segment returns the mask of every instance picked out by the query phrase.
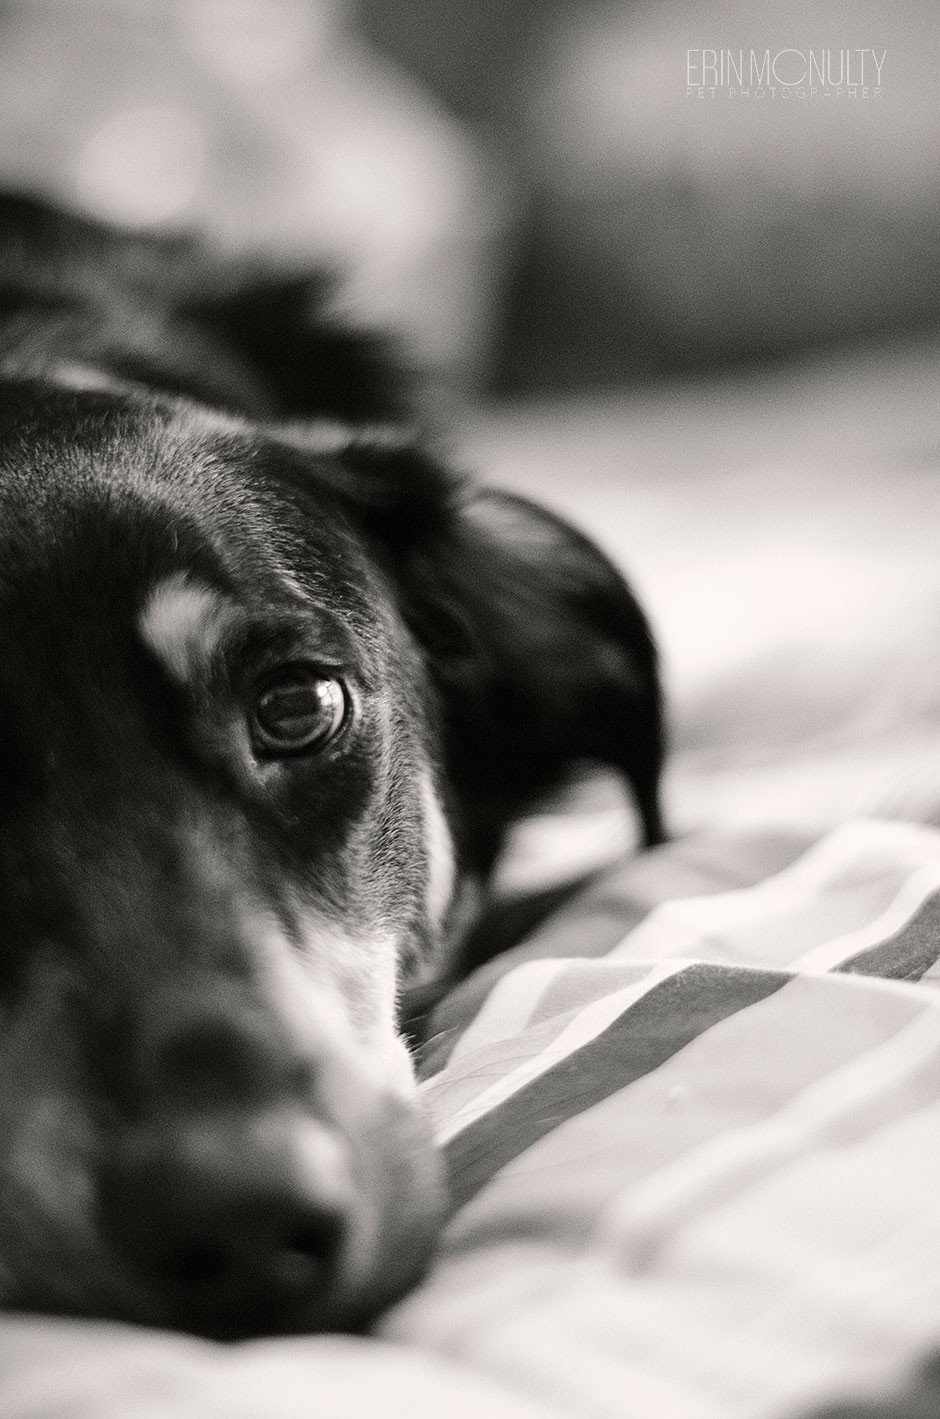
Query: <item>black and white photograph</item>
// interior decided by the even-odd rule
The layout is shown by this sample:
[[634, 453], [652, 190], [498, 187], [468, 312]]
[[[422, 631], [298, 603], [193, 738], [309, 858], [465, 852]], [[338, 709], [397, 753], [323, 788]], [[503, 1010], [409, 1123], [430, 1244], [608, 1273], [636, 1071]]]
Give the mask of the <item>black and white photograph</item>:
[[282, 0], [0, 0], [0, 1419], [940, 1419], [940, 9], [925, 0]]

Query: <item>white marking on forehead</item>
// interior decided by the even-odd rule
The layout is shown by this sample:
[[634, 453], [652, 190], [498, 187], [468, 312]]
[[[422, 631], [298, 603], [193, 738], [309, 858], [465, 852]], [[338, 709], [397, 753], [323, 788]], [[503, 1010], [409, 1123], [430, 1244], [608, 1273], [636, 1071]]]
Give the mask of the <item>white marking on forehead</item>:
[[439, 798], [428, 773], [422, 784], [422, 795], [425, 823], [425, 836], [428, 864], [428, 910], [432, 925], [439, 929], [452, 898], [455, 885], [455, 863], [452, 837]]
[[182, 574], [175, 574], [155, 585], [138, 620], [140, 634], [173, 677], [185, 685], [205, 669], [234, 615], [234, 608], [222, 595]]

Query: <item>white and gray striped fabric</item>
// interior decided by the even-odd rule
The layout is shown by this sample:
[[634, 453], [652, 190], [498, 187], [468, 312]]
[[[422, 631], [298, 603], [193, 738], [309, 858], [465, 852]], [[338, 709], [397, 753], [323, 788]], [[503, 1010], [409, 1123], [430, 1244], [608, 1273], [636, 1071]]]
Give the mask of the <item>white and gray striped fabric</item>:
[[[426, 1284], [389, 1322], [388, 1334], [422, 1344], [500, 1381], [511, 1395], [543, 1401], [562, 1413], [601, 1419], [753, 1419], [806, 1412], [828, 1400], [876, 1393], [903, 1380], [940, 1341], [940, 830], [898, 821], [858, 820], [808, 844], [789, 836], [679, 844], [661, 851], [658, 878], [650, 859], [639, 859], [609, 876], [505, 964], [484, 974], [485, 991], [465, 990], [430, 1056], [423, 1092], [449, 1160], [455, 1205], [443, 1256]], [[697, 881], [696, 891], [657, 900], [663, 888]], [[618, 903], [629, 928], [614, 939]], [[566, 941], [583, 954], [558, 956]]]

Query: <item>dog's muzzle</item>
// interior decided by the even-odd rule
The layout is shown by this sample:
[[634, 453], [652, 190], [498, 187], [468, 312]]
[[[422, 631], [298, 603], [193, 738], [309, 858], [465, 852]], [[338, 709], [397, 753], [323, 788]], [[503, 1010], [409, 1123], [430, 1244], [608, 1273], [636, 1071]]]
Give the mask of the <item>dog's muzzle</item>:
[[148, 1001], [119, 1031], [122, 1078], [114, 1073], [96, 1173], [97, 1231], [115, 1269], [129, 1284], [126, 1318], [177, 1327], [218, 1338], [359, 1326], [402, 1292], [425, 1265], [435, 1235], [440, 1201], [437, 1164], [413, 1102], [380, 1087], [352, 1054], [335, 1046], [300, 1045], [264, 1008], [234, 988], [207, 997], [204, 991], [176, 991]]

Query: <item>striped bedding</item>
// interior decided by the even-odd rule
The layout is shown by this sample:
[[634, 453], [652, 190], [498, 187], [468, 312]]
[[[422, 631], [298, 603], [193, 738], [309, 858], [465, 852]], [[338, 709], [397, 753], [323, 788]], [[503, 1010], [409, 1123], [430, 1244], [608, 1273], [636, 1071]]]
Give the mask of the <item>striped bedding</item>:
[[439, 1006], [422, 1063], [422, 1091], [449, 1163], [454, 1207], [439, 1260], [426, 1280], [369, 1338], [299, 1337], [225, 1347], [134, 1328], [18, 1316], [0, 1322], [0, 1419], [402, 1419], [426, 1413], [456, 1419], [757, 1419], [925, 1419], [940, 1412], [940, 1258], [940, 829], [874, 818], [846, 822], [819, 838], [795, 830], [702, 832], [611, 868], [545, 922], [523, 945], [477, 972]]
[[455, 1206], [442, 1258], [426, 1284], [388, 1320], [386, 1335], [428, 1347], [563, 1415], [710, 1419], [811, 1413], [830, 1400], [874, 1395], [906, 1383], [940, 1338], [940, 830], [903, 822], [859, 819], [812, 842], [788, 834], [693, 838], [622, 866], [548, 923], [534, 939], [444, 1003], [424, 1066], [423, 1092], [448, 1158]]

